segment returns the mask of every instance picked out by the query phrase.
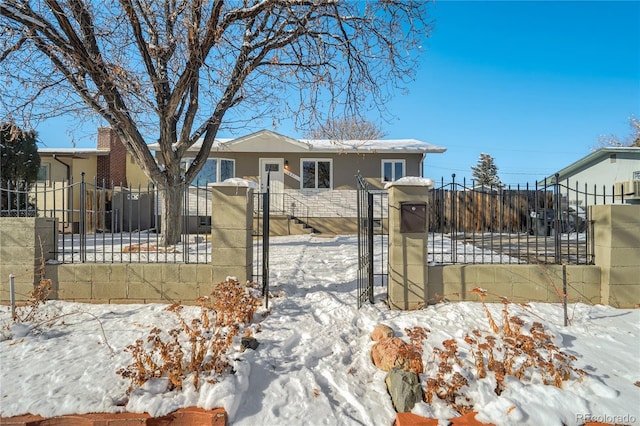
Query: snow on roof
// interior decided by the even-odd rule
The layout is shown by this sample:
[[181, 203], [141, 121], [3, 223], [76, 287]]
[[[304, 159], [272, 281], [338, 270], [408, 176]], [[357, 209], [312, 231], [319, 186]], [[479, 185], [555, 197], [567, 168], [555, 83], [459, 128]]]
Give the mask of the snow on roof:
[[38, 153], [41, 155], [62, 155], [66, 156], [81, 155], [95, 154], [96, 155], [109, 155], [110, 150], [106, 149], [88, 148], [38, 148]]
[[[356, 140], [348, 140], [340, 141], [325, 139], [295, 139], [267, 130], [262, 130], [252, 134], [232, 139], [216, 138], [210, 151], [222, 151], [233, 152], [237, 149], [244, 152], [251, 152], [246, 145], [255, 144], [255, 152], [264, 152], [265, 143], [276, 145], [281, 148], [281, 152], [297, 152], [304, 151], [326, 153], [346, 153], [350, 152], [383, 153], [440, 153], [445, 152], [446, 148], [415, 139]], [[199, 151], [203, 140], [199, 140], [191, 147], [189, 151]], [[148, 145], [153, 150], [159, 150], [159, 143]]]
[[414, 139], [388, 139], [383, 140], [347, 140], [343, 141], [327, 140], [300, 140], [309, 144], [314, 151], [335, 152], [339, 152], [343, 151], [350, 152], [410, 152], [433, 153], [440, 153], [445, 152], [446, 148], [438, 146]]

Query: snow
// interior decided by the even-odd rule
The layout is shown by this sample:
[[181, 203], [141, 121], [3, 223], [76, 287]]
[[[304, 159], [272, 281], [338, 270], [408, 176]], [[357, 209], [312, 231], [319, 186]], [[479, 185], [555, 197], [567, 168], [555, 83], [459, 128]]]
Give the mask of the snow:
[[210, 183], [209, 186], [230, 186], [247, 187], [255, 189], [259, 188], [257, 183], [246, 179], [240, 178], [229, 178], [221, 182]]
[[383, 189], [388, 189], [393, 186], [422, 186], [426, 187], [430, 189], [434, 187], [434, 182], [432, 179], [412, 176], [406, 176], [391, 182], [387, 183]]
[[[357, 153], [364, 153], [368, 152], [377, 153], [404, 153], [408, 152], [419, 153], [441, 153], [446, 151], [446, 148], [423, 141], [414, 139], [392, 139], [370, 140], [342, 140], [338, 141], [329, 139], [294, 139], [284, 136], [292, 146], [294, 152], [298, 152], [301, 147], [315, 152], [336, 153], [352, 152]], [[251, 135], [243, 136], [234, 139], [226, 138], [216, 138], [213, 143], [211, 151], [225, 151], [234, 152], [234, 144], [243, 141], [248, 137], [257, 135], [264, 136], [268, 139], [273, 140], [279, 140], [283, 136], [267, 130], [262, 130]], [[191, 148], [192, 151], [200, 149], [202, 145], [203, 139], [201, 138], [196, 141]], [[149, 144], [149, 148], [156, 151], [160, 149], [160, 145], [156, 143]], [[261, 152], [258, 147], [256, 152]]]
[[[8, 306], [0, 306], [0, 416], [38, 414], [46, 417], [77, 413], [131, 411], [162, 415], [184, 406], [225, 407], [232, 425], [391, 425], [396, 415], [384, 383], [385, 372], [378, 370], [370, 361], [370, 333], [378, 322], [391, 326], [401, 338], [407, 339], [406, 328], [421, 326], [430, 330], [423, 347], [425, 374], [421, 376], [422, 385], [434, 370], [434, 348], [441, 348], [445, 339], [455, 339], [461, 350], [460, 360], [469, 362], [464, 336], [475, 329], [492, 334], [482, 304], [473, 302], [442, 303], [417, 311], [390, 311], [384, 302], [385, 287], [375, 287], [375, 304], [367, 304], [357, 310], [357, 240], [355, 236], [319, 237], [311, 235], [271, 238], [269, 312], [260, 307], [251, 326], [259, 343], [258, 349], [241, 352], [238, 338], [229, 355], [234, 371], [213, 385], [204, 379], [198, 392], [187, 378], [183, 390], [166, 392], [163, 378], [152, 381], [126, 395], [129, 382], [115, 373], [133, 360], [124, 349], [157, 327], [165, 331], [177, 327], [176, 315], [166, 311], [167, 305], [91, 305], [52, 300], [39, 307], [32, 322], [12, 323]], [[504, 425], [578, 425], [591, 420], [640, 425], [640, 366], [639, 362], [640, 311], [636, 309], [616, 309], [608, 306], [577, 304], [569, 306], [570, 326], [563, 326], [563, 308], [558, 304], [532, 303], [526, 306], [511, 304], [508, 311], [528, 324], [539, 321], [561, 351], [577, 358], [571, 366], [586, 371], [586, 376], [565, 381], [560, 389], [537, 380], [519, 380], [507, 375], [503, 393], [495, 394], [495, 378], [478, 379], [469, 374], [465, 395], [478, 413], [478, 420]], [[432, 404], [418, 403], [413, 412], [442, 419], [457, 415], [450, 407], [435, 398]], [[497, 323], [501, 323], [502, 305], [487, 305]], [[184, 307], [183, 317], [198, 316], [200, 307]]]
[[415, 139], [395, 139], [373, 140], [345, 140], [318, 139], [314, 140], [300, 140], [310, 145], [314, 151], [325, 152], [373, 152], [380, 153], [407, 152], [440, 153], [445, 152], [445, 148]]

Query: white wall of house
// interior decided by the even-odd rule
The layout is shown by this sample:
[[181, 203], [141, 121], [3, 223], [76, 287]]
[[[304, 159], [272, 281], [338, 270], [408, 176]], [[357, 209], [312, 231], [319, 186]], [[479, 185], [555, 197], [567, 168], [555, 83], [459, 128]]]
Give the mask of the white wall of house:
[[[581, 195], [577, 196], [569, 194], [572, 204], [575, 197], [583, 205], [606, 204], [621, 204], [623, 200], [619, 197], [614, 197], [614, 191], [616, 183], [623, 182], [629, 182], [635, 179], [640, 181], [640, 157], [637, 155], [632, 155], [621, 153], [611, 153], [608, 155], [604, 155], [585, 165], [572, 173], [568, 178], [560, 179], [561, 185], [565, 185], [572, 190], [576, 189], [581, 192], [585, 192], [585, 183], [586, 185], [586, 190], [590, 195], [586, 197]], [[624, 203], [635, 202], [637, 201], [627, 197]], [[597, 193], [599, 197], [594, 197], [592, 193]]]

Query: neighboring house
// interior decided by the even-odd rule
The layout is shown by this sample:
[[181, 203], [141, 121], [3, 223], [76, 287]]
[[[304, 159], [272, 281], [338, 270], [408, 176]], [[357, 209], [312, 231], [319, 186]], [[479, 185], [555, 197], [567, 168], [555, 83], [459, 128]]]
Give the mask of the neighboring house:
[[[86, 209], [92, 212], [100, 210], [111, 210], [111, 200], [112, 192], [108, 191], [108, 197], [102, 197], [102, 189], [125, 188], [129, 185], [136, 191], [139, 185], [146, 190], [149, 181], [130, 155], [113, 130], [107, 127], [98, 129], [97, 148], [39, 148], [38, 152], [42, 161], [36, 183], [32, 191], [39, 210], [54, 211], [60, 223], [66, 223], [67, 229], [60, 228], [61, 232], [77, 232], [81, 222], [79, 217], [80, 205], [83, 202]], [[107, 227], [104, 222], [110, 219], [105, 217], [97, 218], [95, 212], [88, 220], [92, 226], [101, 229]], [[85, 192], [81, 197], [81, 184], [84, 172]], [[121, 228], [124, 215], [120, 214], [119, 227]]]
[[[267, 176], [270, 184], [272, 212], [300, 217], [322, 218], [324, 223], [329, 218], [353, 218], [357, 217], [356, 194], [356, 174], [360, 173], [368, 183], [371, 189], [383, 190], [385, 184], [405, 176], [423, 176], [424, 161], [427, 154], [444, 152], [445, 148], [413, 139], [354, 141], [302, 140], [288, 137], [266, 129], [234, 139], [217, 139], [213, 145], [207, 162], [192, 184], [202, 186], [234, 177], [248, 179], [258, 184], [262, 191], [266, 188]], [[195, 156], [201, 145], [197, 144], [186, 154], [183, 166], [186, 168]], [[158, 144], [150, 145], [151, 150], [158, 150]]]
[[[599, 149], [591, 153], [557, 172], [559, 181], [562, 185], [572, 189], [577, 189], [581, 192], [589, 192], [588, 197], [578, 193], [575, 200], [570, 200], [575, 204], [586, 206], [592, 204], [616, 204], [622, 202], [636, 204], [640, 203], [640, 147], [609, 147]], [[554, 183], [556, 179], [555, 174], [546, 178], [548, 182]], [[599, 195], [597, 199], [593, 194], [596, 190]]]
[[72, 182], [77, 183], [81, 181], [81, 174], [85, 173], [85, 181], [89, 184], [95, 184], [99, 187], [126, 186], [131, 185], [135, 188], [139, 185], [146, 186], [149, 180], [135, 162], [113, 130], [107, 127], [98, 128], [97, 148], [39, 148], [38, 152], [41, 159], [41, 165], [38, 176], [38, 183], [51, 186], [55, 183], [59, 184]]

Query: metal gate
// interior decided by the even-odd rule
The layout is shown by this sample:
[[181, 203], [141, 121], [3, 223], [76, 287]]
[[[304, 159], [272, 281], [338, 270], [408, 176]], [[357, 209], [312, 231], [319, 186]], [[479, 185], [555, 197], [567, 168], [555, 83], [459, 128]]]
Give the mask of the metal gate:
[[254, 241], [254, 281], [262, 284], [262, 292], [265, 302], [265, 308], [268, 309], [269, 287], [269, 259], [270, 209], [270, 174], [268, 172], [264, 192], [257, 192], [254, 201], [255, 214]]
[[367, 183], [359, 173], [356, 177], [357, 197], [357, 211], [358, 249], [357, 300], [359, 309], [366, 300], [374, 304], [374, 284], [386, 285], [388, 277], [387, 272], [388, 246], [388, 205], [387, 192], [382, 190], [370, 190]]
[[374, 280], [374, 274], [373, 261], [374, 252], [373, 247], [374, 243], [373, 226], [373, 195], [369, 192], [367, 183], [364, 180], [361, 175], [357, 175], [357, 217], [358, 251], [357, 295], [357, 305], [359, 309], [367, 299], [370, 303], [374, 303], [374, 294], [373, 290]]

